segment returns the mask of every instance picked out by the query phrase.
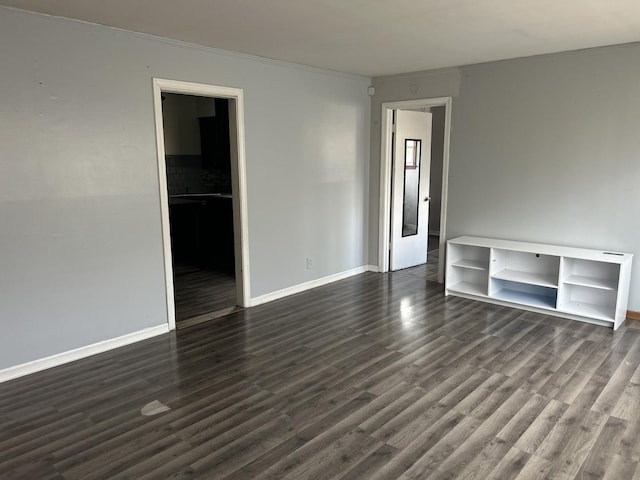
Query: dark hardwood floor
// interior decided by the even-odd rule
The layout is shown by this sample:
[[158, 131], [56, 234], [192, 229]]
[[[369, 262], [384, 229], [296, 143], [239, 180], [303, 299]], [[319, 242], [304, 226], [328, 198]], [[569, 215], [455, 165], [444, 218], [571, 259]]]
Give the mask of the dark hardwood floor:
[[[206, 323], [0, 385], [0, 478], [5, 479], [305, 479], [607, 479], [626, 480], [640, 477], [640, 323], [629, 321], [616, 332], [606, 328], [443, 295], [441, 286], [418, 276], [400, 272], [392, 274], [368, 273]], [[172, 409], [155, 416], [141, 416], [140, 409], [155, 399]]]
[[236, 305], [236, 287], [234, 274], [228, 269], [194, 265], [183, 263], [174, 265], [174, 284], [176, 315], [176, 322], [180, 323], [194, 317], [232, 307]]
[[420, 277], [426, 280], [437, 282], [438, 273], [439, 251], [440, 250], [436, 249], [429, 252], [428, 251], [427, 262], [428, 263], [405, 269], [398, 273]]

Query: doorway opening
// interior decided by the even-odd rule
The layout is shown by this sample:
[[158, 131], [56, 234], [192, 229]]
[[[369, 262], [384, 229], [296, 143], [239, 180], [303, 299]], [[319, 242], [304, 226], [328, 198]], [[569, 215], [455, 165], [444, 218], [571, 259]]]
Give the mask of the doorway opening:
[[244, 160], [242, 90], [182, 82], [154, 79], [154, 95], [165, 266], [168, 320], [170, 328], [184, 328], [231, 313], [239, 308], [248, 306], [249, 295], [246, 211], [246, 187]]
[[379, 268], [382, 273], [391, 270], [405, 269], [409, 272], [443, 284], [444, 278], [444, 249], [446, 238], [446, 216], [451, 114], [451, 97], [382, 103], [382, 114], [381, 185], [379, 247]]

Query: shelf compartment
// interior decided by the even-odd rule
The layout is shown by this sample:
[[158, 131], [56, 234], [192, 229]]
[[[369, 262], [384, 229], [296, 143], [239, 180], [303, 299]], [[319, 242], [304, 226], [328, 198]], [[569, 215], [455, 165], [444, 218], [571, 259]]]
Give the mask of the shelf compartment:
[[616, 290], [618, 285], [618, 281], [620, 274], [620, 265], [610, 263], [574, 258], [569, 258], [563, 257], [562, 262], [562, 278], [563, 283], [604, 290]]
[[615, 309], [613, 306], [593, 304], [584, 302], [570, 301], [558, 308], [559, 311], [590, 318], [593, 318], [606, 321], [614, 322], [614, 313]]
[[490, 271], [491, 277], [502, 280], [523, 283], [543, 287], [558, 287], [558, 280], [560, 264], [560, 257], [556, 256], [527, 252], [507, 250], [494, 248], [492, 250]]
[[557, 280], [557, 274], [552, 274], [532, 272], [527, 271], [511, 270], [506, 268], [492, 274], [492, 278], [503, 280], [553, 288], [557, 288], [558, 285]]
[[463, 258], [459, 260], [451, 263], [452, 267], [465, 268], [486, 271], [488, 268], [488, 261], [472, 259]]
[[446, 275], [446, 288], [451, 291], [466, 294], [486, 297], [488, 292], [488, 273], [490, 253], [490, 249], [485, 247], [479, 247], [471, 245], [457, 244], [453, 244], [449, 243], [447, 251], [448, 265]]
[[448, 287], [449, 291], [466, 294], [487, 297], [486, 284], [473, 283], [467, 281], [463, 281]]
[[451, 266], [481, 270], [488, 270], [489, 266], [490, 249], [485, 247], [481, 247], [469, 245], [457, 244], [449, 244], [447, 254]]
[[490, 287], [490, 297], [500, 300], [534, 307], [552, 310], [556, 308], [557, 300], [557, 288], [541, 286], [499, 279], [492, 279]]
[[487, 270], [464, 268], [455, 268], [453, 267], [448, 269], [447, 278], [447, 289], [453, 291], [474, 295], [487, 296], [488, 290], [488, 274]]
[[587, 286], [565, 283], [561, 289], [558, 305], [558, 310], [567, 313], [614, 322], [617, 297], [617, 290], [595, 288]]

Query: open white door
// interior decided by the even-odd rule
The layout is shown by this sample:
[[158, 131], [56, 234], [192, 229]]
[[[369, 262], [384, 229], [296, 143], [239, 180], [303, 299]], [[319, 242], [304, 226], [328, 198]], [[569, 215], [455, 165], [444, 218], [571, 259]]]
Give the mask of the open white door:
[[395, 114], [395, 141], [393, 159], [390, 266], [390, 270], [398, 270], [426, 263], [427, 259], [430, 166], [432, 113], [397, 110]]

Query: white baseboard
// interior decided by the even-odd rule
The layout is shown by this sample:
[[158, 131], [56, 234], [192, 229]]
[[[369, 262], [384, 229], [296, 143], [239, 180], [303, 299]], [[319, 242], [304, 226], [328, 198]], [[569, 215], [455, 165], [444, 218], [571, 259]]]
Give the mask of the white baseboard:
[[366, 265], [335, 274], [289, 287], [266, 294], [255, 297], [251, 299], [251, 306], [255, 306], [276, 300], [299, 293], [340, 280], [369, 271], [379, 271], [377, 266]]
[[121, 336], [57, 354], [0, 370], [0, 383], [23, 376], [67, 363], [90, 356], [140, 341], [169, 332], [168, 324], [164, 324], [158, 326], [149, 328]]
[[[0, 370], [0, 383], [87, 357], [127, 345], [169, 332], [168, 324], [165, 324], [149, 328], [75, 349]], [[356, 268], [307, 282], [256, 297], [251, 299], [251, 307], [279, 299], [366, 272], [378, 272], [379, 268], [375, 265], [365, 265]]]

